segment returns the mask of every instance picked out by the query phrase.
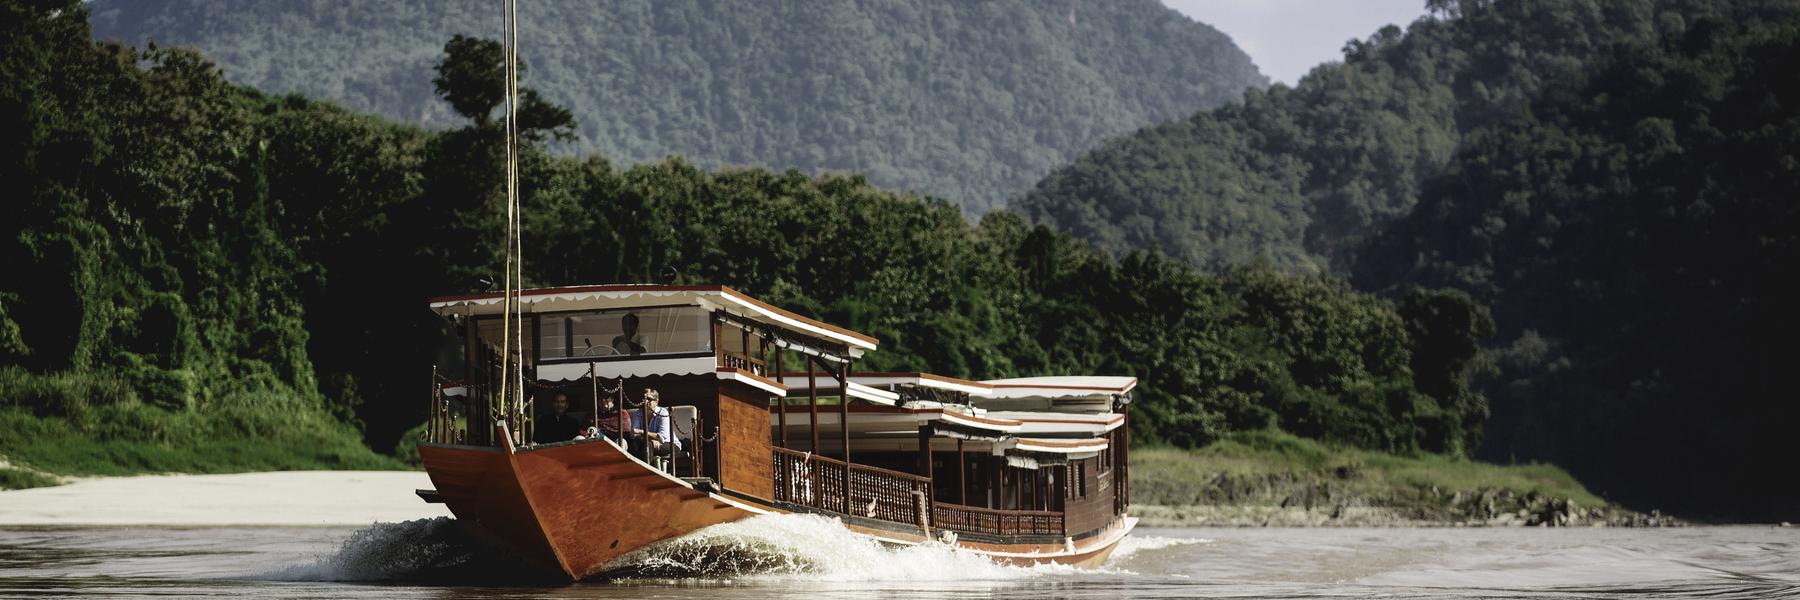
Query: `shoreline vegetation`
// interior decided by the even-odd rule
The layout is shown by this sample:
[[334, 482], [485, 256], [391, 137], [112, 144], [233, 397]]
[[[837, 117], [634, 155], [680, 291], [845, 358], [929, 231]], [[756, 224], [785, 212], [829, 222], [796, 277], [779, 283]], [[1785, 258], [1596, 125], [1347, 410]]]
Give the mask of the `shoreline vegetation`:
[[[1148, 527], [1354, 527], [1685, 526], [1690, 524], [1654, 511], [1643, 513], [1622, 508], [1591, 493], [1565, 471], [1552, 465], [1497, 465], [1429, 454], [1407, 456], [1332, 446], [1273, 430], [1237, 433], [1203, 448], [1144, 447], [1132, 452], [1133, 512]], [[378, 455], [371, 461], [354, 455], [295, 451], [288, 463], [270, 459], [270, 450], [289, 449], [288, 444], [246, 454], [244, 441], [225, 440], [203, 447], [167, 448], [148, 454], [142, 442], [101, 442], [81, 439], [62, 454], [36, 455], [58, 457], [53, 472], [0, 460], [0, 489], [21, 489], [78, 483], [91, 476], [140, 475], [179, 470], [201, 473], [237, 473], [260, 470], [335, 470], [354, 477], [360, 469], [407, 469], [403, 462]], [[130, 457], [135, 459], [85, 463], [75, 458]], [[221, 461], [221, 456], [236, 456], [240, 462]]]
[[284, 470], [399, 470], [411, 468], [404, 460], [377, 453], [366, 446], [355, 429], [288, 390], [238, 390], [226, 393], [202, 410], [166, 410], [144, 400], [140, 391], [118, 377], [96, 372], [38, 375], [16, 367], [0, 368], [0, 431], [7, 432], [0, 442], [0, 490], [55, 486], [72, 478], [167, 473], [213, 474]]
[[1236, 433], [1216, 443], [1195, 450], [1161, 447], [1134, 449], [1131, 460], [1133, 512], [1146, 527], [1432, 527], [1579, 526], [1684, 526], [1689, 524], [1656, 511], [1642, 513], [1619, 507], [1591, 493], [1563, 469], [1550, 465], [1498, 465], [1430, 454], [1407, 456], [1336, 447], [1274, 431]]

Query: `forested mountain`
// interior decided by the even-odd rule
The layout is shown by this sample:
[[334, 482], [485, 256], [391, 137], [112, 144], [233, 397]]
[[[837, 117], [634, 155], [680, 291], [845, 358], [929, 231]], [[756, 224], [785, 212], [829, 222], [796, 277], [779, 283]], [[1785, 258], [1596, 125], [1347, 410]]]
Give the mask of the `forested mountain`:
[[[522, 48], [531, 59], [524, 81], [576, 115], [580, 134], [571, 147], [627, 164], [681, 154], [699, 166], [748, 165], [863, 174], [877, 186], [947, 198], [976, 214], [1001, 205], [1050, 171], [1109, 137], [1226, 102], [1267, 81], [1226, 36], [1152, 1], [855, 2], [705, 2], [642, 0], [599, 3], [564, 0], [526, 3], [521, 10]], [[231, 0], [100, 0], [90, 5], [95, 35], [135, 44], [192, 45], [219, 62], [230, 80], [276, 93], [297, 92], [433, 128], [453, 127], [457, 119], [432, 93], [430, 66], [453, 33], [500, 38], [499, 3], [488, 0], [391, 0], [376, 2], [239, 2]]]
[[[14, 269], [0, 284], [0, 449], [11, 461], [45, 465], [76, 441], [130, 441], [144, 452], [102, 459], [162, 470], [186, 468], [154, 453], [227, 438], [268, 455], [325, 452], [309, 431], [335, 437], [359, 422], [369, 443], [388, 450], [424, 417], [425, 377], [442, 348], [456, 344], [422, 302], [428, 295], [469, 291], [500, 270], [502, 146], [498, 124], [465, 119], [442, 132], [400, 125], [297, 96], [272, 96], [233, 86], [203, 57], [188, 50], [141, 50], [90, 41], [80, 1], [52, 8], [0, 7], [0, 127], [0, 179], [10, 200], [0, 214], [0, 261]], [[1352, 291], [1342, 281], [1247, 268], [1213, 276], [1145, 253], [1117, 259], [1010, 213], [995, 211], [974, 224], [949, 203], [881, 190], [858, 177], [749, 169], [704, 170], [678, 159], [628, 167], [556, 155], [529, 141], [521, 163], [527, 285], [652, 281], [673, 267], [682, 282], [726, 283], [782, 307], [879, 336], [882, 347], [858, 368], [922, 370], [976, 378], [1079, 372], [1133, 375], [1142, 379], [1133, 436], [1185, 445], [1205, 443], [1231, 431], [1281, 428], [1319, 439], [1388, 451], [1464, 454], [1478, 442], [1482, 406], [1461, 378], [1480, 338], [1492, 329], [1485, 309], [1454, 292], [1413, 291], [1398, 303]]]
[[1253, 92], [1241, 102], [1121, 138], [1046, 178], [1020, 205], [1030, 215], [1118, 253], [1152, 247], [1209, 269], [1262, 260], [1290, 270], [1347, 273], [1364, 290], [1394, 293], [1419, 285], [1463, 290], [1492, 308], [1499, 335], [1480, 361], [1493, 412], [1479, 456], [1503, 460], [1550, 460], [1571, 468], [1593, 486], [1639, 502], [1696, 513], [1783, 515], [1800, 510], [1800, 482], [1772, 474], [1795, 450], [1785, 429], [1800, 413], [1774, 374], [1799, 359], [1791, 277], [1800, 238], [1800, 78], [1795, 78], [1800, 3], [1784, 0], [1700, 1], [1439, 0], [1430, 17], [1347, 45], [1344, 63], [1318, 67], [1295, 87]]

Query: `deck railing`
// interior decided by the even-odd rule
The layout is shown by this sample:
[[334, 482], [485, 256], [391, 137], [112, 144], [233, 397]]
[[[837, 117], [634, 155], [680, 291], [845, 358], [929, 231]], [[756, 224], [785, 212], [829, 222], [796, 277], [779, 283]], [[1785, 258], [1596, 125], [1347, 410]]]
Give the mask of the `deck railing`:
[[931, 498], [931, 481], [919, 476], [865, 465], [851, 465], [849, 472], [850, 480], [850, 507], [849, 514], [892, 522], [925, 526]]
[[[773, 448], [775, 500], [843, 514], [924, 527], [931, 496], [930, 482], [923, 477], [865, 465], [847, 465], [839, 460], [781, 448]], [[848, 511], [845, 504], [846, 473], [849, 487]]]
[[965, 533], [976, 533], [1002, 536], [1023, 535], [1046, 535], [1065, 536], [1063, 513], [1047, 511], [998, 510], [938, 502], [933, 506], [932, 517], [934, 527]]
[[720, 366], [726, 368], [734, 368], [749, 372], [760, 377], [767, 377], [764, 361], [757, 358], [733, 351], [723, 351], [720, 355]]

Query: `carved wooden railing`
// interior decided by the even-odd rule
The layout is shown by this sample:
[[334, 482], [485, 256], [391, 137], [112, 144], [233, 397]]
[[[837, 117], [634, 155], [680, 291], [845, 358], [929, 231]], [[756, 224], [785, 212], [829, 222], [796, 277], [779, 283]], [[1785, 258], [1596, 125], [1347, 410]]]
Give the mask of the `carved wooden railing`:
[[1046, 535], [1065, 536], [1063, 513], [1047, 511], [998, 510], [938, 502], [934, 504], [932, 514], [933, 527], [964, 533], [975, 533], [1002, 536], [1025, 535]]
[[923, 477], [866, 465], [851, 465], [849, 472], [850, 480], [850, 508], [847, 512], [852, 515], [892, 522], [924, 526], [928, 524], [923, 522], [927, 513], [931, 496], [931, 482]]
[[[1000, 536], [1065, 536], [1064, 513], [1053, 511], [998, 510], [932, 501], [931, 481], [921, 476], [864, 465], [846, 465], [842, 461], [783, 448], [773, 448], [774, 500], [832, 512], [934, 529]], [[845, 510], [844, 489], [847, 473], [849, 489], [849, 510]]]
[[835, 512], [843, 513], [843, 486], [845, 470], [843, 462], [810, 454], [782, 448], [773, 448], [773, 460], [774, 500]]
[[[842, 461], [787, 449], [773, 448], [775, 500], [838, 513], [924, 527], [931, 494], [930, 481], [920, 476], [864, 465], [849, 465], [848, 470]], [[848, 511], [845, 505], [846, 474], [849, 486]]]
[[734, 368], [743, 370], [763, 377], [767, 376], [765, 364], [762, 360], [741, 353], [729, 351], [723, 351], [720, 356], [720, 366], [726, 368]]

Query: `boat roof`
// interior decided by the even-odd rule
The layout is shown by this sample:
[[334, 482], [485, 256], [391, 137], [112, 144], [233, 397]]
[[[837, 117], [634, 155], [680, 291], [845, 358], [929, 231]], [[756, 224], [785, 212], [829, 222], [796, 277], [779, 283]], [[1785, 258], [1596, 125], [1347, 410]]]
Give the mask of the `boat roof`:
[[[845, 345], [854, 356], [877, 348], [879, 340], [871, 336], [818, 321], [766, 303], [726, 286], [709, 285], [610, 284], [600, 285], [539, 288], [523, 290], [517, 294], [525, 314], [537, 313], [692, 305], [699, 305], [711, 310], [720, 310], [742, 318], [799, 332]], [[428, 299], [429, 307], [440, 315], [488, 316], [501, 314], [504, 292], [485, 292], [473, 294], [441, 296]]]
[[[918, 372], [854, 372], [849, 375], [852, 383], [867, 386], [885, 386], [908, 385], [967, 393], [974, 399], [1091, 399], [1108, 398], [1129, 393], [1137, 384], [1136, 378], [1127, 376], [1043, 376], [976, 381]], [[804, 372], [787, 371], [782, 374], [791, 390], [807, 390]], [[816, 375], [821, 389], [836, 388], [838, 383], [827, 374], [820, 373]]]
[[992, 387], [987, 394], [971, 396], [970, 401], [977, 406], [996, 411], [1046, 411], [1080, 413], [1102, 413], [1111, 412], [1115, 400], [1129, 402], [1129, 394], [1138, 383], [1134, 377], [1118, 376], [1043, 376], [989, 380], [981, 382]]
[[1071, 398], [1104, 397], [1125, 394], [1135, 388], [1137, 381], [1134, 377], [1116, 376], [1041, 376], [1017, 378], [989, 380], [980, 382], [992, 387], [987, 397], [996, 398]]

